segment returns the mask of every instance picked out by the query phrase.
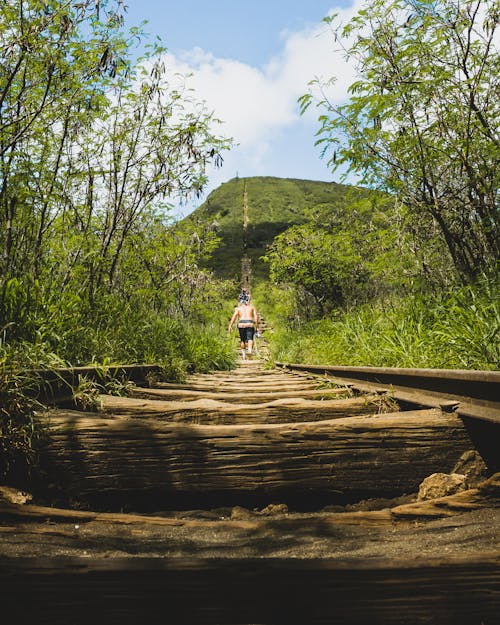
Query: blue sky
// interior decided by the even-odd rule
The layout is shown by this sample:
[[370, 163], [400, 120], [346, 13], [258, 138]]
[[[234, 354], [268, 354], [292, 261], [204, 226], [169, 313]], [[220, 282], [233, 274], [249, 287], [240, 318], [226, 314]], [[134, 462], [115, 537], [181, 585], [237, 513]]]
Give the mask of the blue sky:
[[[354, 78], [354, 70], [344, 62], [322, 18], [332, 12], [338, 13], [344, 22], [359, 9], [360, 0], [254, 0], [246, 2], [235, 0], [129, 0], [126, 20], [129, 27], [147, 21], [146, 30], [152, 35], [159, 35], [168, 50], [165, 60], [172, 72], [192, 75], [189, 83], [197, 95], [224, 122], [217, 132], [234, 138], [238, 145], [226, 156], [222, 169], [210, 172], [210, 181], [204, 197], [220, 184], [238, 175], [242, 177], [264, 175], [322, 180], [338, 180], [340, 174], [332, 174], [314, 143], [318, 111], [312, 111], [301, 118], [296, 99], [308, 90], [307, 83], [316, 77], [329, 78], [334, 75], [339, 79], [329, 95], [334, 101], [343, 101], [347, 87]], [[187, 205], [180, 211], [186, 213], [202, 202], [203, 198]]]

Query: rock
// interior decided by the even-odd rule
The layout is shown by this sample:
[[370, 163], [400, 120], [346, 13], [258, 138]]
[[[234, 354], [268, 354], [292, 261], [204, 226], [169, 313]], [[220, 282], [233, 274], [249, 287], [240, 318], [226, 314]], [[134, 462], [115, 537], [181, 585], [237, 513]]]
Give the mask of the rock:
[[0, 486], [0, 499], [9, 503], [16, 504], [25, 504], [33, 499], [32, 495], [23, 491], [10, 487], [6, 486]]
[[466, 490], [468, 486], [466, 475], [455, 473], [448, 474], [442, 473], [434, 473], [428, 477], [420, 484], [418, 494], [417, 501], [422, 501], [434, 499], [451, 495]]
[[250, 519], [254, 517], [253, 513], [249, 510], [243, 507], [239, 506], [234, 506], [231, 511], [231, 517], [230, 515], [231, 520], [246, 520]]
[[473, 488], [483, 481], [488, 478], [488, 470], [486, 465], [479, 453], [475, 450], [469, 450], [461, 455], [452, 472], [455, 473], [465, 475], [467, 479], [468, 486]]
[[261, 514], [268, 516], [280, 514], [288, 514], [288, 506], [285, 504], [270, 504], [261, 510]]

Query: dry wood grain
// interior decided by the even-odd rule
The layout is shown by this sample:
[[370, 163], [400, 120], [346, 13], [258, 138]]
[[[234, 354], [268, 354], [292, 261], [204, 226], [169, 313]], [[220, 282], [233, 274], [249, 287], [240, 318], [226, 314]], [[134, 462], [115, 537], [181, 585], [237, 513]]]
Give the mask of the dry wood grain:
[[[498, 508], [500, 504], [500, 473], [486, 480], [475, 488], [448, 496], [427, 501], [411, 503], [378, 510], [365, 510], [341, 512], [323, 512], [308, 514], [297, 514], [281, 513], [277, 515], [283, 528], [287, 530], [320, 520], [323, 527], [333, 527], [340, 525], [380, 526], [406, 522], [425, 521], [434, 518], [448, 517], [483, 508]], [[233, 519], [213, 520], [135, 514], [114, 512], [110, 513], [64, 509], [0, 500], [0, 518], [22, 521], [49, 521], [66, 523], [71, 522], [87, 523], [92, 522], [111, 524], [205, 528], [238, 528], [264, 531], [269, 527], [277, 527], [276, 517], [269, 518], [258, 512], [243, 511], [247, 517], [243, 519]]]
[[52, 413], [48, 443], [43, 458], [51, 474], [68, 493], [83, 497], [109, 493], [158, 492], [168, 499], [168, 494], [183, 493], [199, 494], [224, 493], [233, 497], [253, 493], [280, 495], [320, 492], [333, 497], [358, 498], [388, 496], [414, 491], [422, 480], [432, 472], [449, 472], [461, 454], [472, 446], [460, 419], [434, 409], [305, 423], [245, 425], [196, 425], [167, 423], [159, 419], [82, 413]]
[[189, 401], [165, 401], [103, 395], [101, 399], [103, 412], [134, 415], [138, 417], [156, 417], [170, 421], [200, 424], [277, 423], [296, 421], [312, 421], [324, 419], [340, 418], [352, 415], [377, 414], [381, 408], [381, 398], [377, 396], [356, 397], [334, 400], [319, 400], [296, 398], [285, 398], [262, 402], [257, 404], [231, 403], [205, 398]]
[[86, 625], [97, 620], [108, 625], [171, 622], [181, 625], [228, 625], [238, 623], [272, 623], [276, 625], [317, 625], [336, 624], [365, 625], [370, 622], [391, 625], [426, 623], [449, 625], [491, 624], [496, 623], [500, 607], [500, 560], [498, 554], [477, 553], [474, 558], [446, 557], [431, 559], [408, 559], [379, 558], [361, 562], [346, 558], [316, 560], [244, 558], [236, 559], [158, 558], [75, 558], [19, 559], [0, 562], [0, 582], [3, 593], [3, 612], [17, 615], [17, 622], [62, 625], [70, 622], [74, 625]]
[[321, 399], [330, 398], [341, 395], [352, 395], [351, 391], [346, 388], [295, 390], [291, 390], [287, 391], [280, 388], [276, 390], [255, 390], [253, 389], [242, 392], [226, 393], [228, 392], [213, 392], [190, 389], [163, 389], [135, 387], [131, 389], [131, 396], [137, 398], [156, 399], [174, 401], [184, 400], [182, 401], [194, 400], [199, 398], [210, 399], [218, 401], [240, 403], [261, 403], [278, 399], [296, 398]]

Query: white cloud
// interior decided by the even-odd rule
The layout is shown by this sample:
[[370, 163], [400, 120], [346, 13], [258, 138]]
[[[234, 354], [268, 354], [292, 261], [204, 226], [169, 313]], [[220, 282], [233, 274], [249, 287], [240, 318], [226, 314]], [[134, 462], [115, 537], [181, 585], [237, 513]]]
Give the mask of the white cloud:
[[294, 115], [287, 96], [278, 87], [275, 81], [271, 80], [259, 69], [235, 60], [215, 58], [210, 54], [197, 49], [183, 55], [180, 59], [171, 55], [167, 56], [167, 63], [176, 71], [193, 74], [188, 80], [188, 85], [194, 88], [196, 95], [207, 103], [208, 108], [214, 110], [216, 116], [224, 122], [224, 132], [232, 136], [240, 143], [247, 145], [259, 142], [266, 133], [274, 127], [293, 122]]
[[[255, 151], [255, 158], [266, 153], [265, 144], [272, 141], [273, 134], [296, 123], [300, 117], [297, 99], [308, 90], [308, 82], [317, 77], [327, 79], [336, 74], [337, 81], [331, 95], [337, 102], [345, 98], [347, 86], [354, 80], [354, 69], [344, 61], [326, 24], [320, 23], [302, 31], [281, 34], [284, 42], [282, 53], [269, 61], [265, 67], [259, 68], [231, 59], [214, 57], [211, 53], [198, 48], [177, 55], [167, 54], [165, 59], [172, 72], [191, 75], [187, 82], [195, 91], [197, 97], [206, 102], [208, 108], [215, 111], [215, 115], [224, 122], [222, 133], [233, 137], [241, 149]], [[351, 9], [333, 10], [344, 20], [356, 13], [361, 1], [357, 0]]]
[[[205, 101], [207, 106], [223, 124], [214, 129], [217, 134], [233, 138], [237, 145], [226, 155], [223, 170], [211, 170], [207, 194], [221, 183], [238, 174], [242, 176], [265, 175], [286, 175], [301, 177], [300, 154], [305, 148], [297, 144], [293, 154], [277, 154], [273, 148], [284, 132], [290, 135], [307, 123], [310, 128], [310, 145], [314, 144], [318, 112], [313, 106], [302, 119], [297, 99], [308, 91], [308, 83], [315, 78], [327, 80], [336, 75], [336, 82], [328, 91], [329, 99], [337, 103], [346, 99], [348, 86], [353, 82], [355, 75], [353, 66], [347, 63], [327, 24], [320, 22], [301, 31], [280, 33], [283, 44], [282, 52], [262, 67], [256, 67], [230, 58], [218, 58], [208, 51], [196, 47], [177, 55], [165, 54], [165, 63], [171, 74], [187, 75], [186, 85], [193, 89], [196, 99]], [[344, 24], [361, 8], [363, 0], [355, 0], [350, 8], [339, 9], [332, 6], [330, 13], [336, 13]], [[195, 200], [180, 212], [184, 214], [201, 202]], [[290, 158], [290, 169], [282, 166]], [[275, 172], [291, 171], [285, 174]]]
[[286, 40], [283, 52], [281, 56], [272, 60], [268, 67], [269, 75], [277, 75], [276, 84], [283, 93], [289, 93], [295, 102], [299, 96], [307, 92], [309, 82], [317, 78], [323, 81], [329, 80], [332, 76], [336, 77], [335, 88], [330, 94], [336, 103], [346, 98], [348, 86], [353, 82], [355, 74], [353, 66], [345, 61], [344, 54], [335, 42], [332, 33], [327, 25], [322, 23], [314, 28], [301, 32], [289, 34]]

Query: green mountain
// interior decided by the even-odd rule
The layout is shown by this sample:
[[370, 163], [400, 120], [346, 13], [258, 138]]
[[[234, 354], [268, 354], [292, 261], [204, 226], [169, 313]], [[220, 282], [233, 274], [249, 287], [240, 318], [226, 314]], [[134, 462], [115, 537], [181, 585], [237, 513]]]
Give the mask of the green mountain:
[[[267, 247], [276, 236], [292, 225], [306, 222], [314, 209], [321, 207], [334, 211], [356, 197], [366, 194], [366, 190], [342, 184], [316, 181], [270, 177], [251, 177], [249, 178], [235, 178], [223, 184], [211, 193], [205, 202], [187, 218], [201, 222], [213, 224], [222, 240], [220, 247], [216, 250], [208, 265], [219, 276], [228, 279], [239, 280], [241, 268], [241, 259], [245, 252], [252, 262], [252, 275], [254, 279], [267, 278], [267, 266], [261, 259]], [[245, 233], [243, 226], [244, 216], [244, 199], [246, 189], [248, 226]]]

